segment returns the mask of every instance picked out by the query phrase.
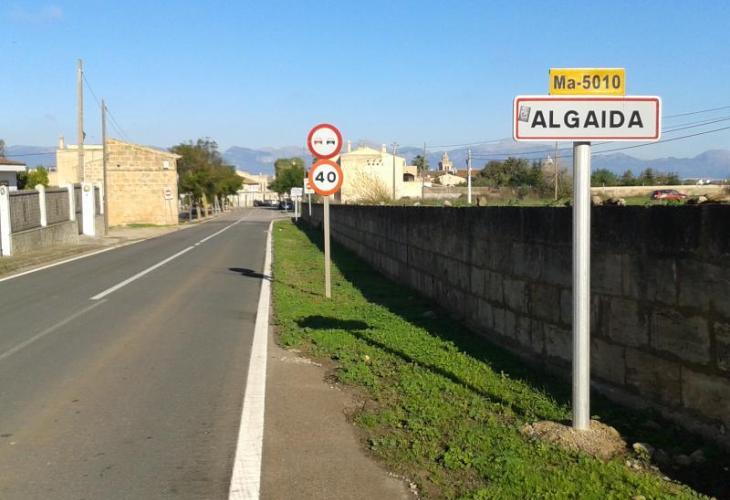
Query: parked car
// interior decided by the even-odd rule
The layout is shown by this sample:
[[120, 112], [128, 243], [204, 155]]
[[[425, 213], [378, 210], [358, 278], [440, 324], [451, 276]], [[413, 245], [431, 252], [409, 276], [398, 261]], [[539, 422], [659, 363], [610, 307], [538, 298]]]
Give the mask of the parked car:
[[279, 208], [282, 210], [293, 210], [293, 205], [291, 200], [281, 200], [279, 204]]
[[654, 191], [649, 197], [653, 200], [675, 201], [679, 201], [687, 198], [689, 196], [685, 194], [673, 189], [663, 189]]

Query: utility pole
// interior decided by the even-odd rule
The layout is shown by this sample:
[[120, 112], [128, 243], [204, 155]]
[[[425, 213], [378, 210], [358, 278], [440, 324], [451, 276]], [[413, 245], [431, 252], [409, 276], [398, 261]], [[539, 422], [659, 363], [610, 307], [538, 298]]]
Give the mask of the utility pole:
[[105, 101], [103, 98], [101, 102], [102, 119], [101, 123], [102, 145], [102, 163], [103, 185], [103, 195], [104, 217], [104, 234], [107, 235], [109, 226], [108, 199], [107, 168], [106, 124], [106, 110]]
[[426, 144], [424, 141], [423, 148], [423, 156], [421, 174], [421, 182], [422, 186], [421, 193], [421, 200], [425, 199], [424, 198], [425, 175], [426, 169], [427, 169], [426, 150]]
[[559, 155], [558, 143], [556, 140], [555, 145], [554, 170], [554, 200], [557, 201], [558, 199], [558, 188], [559, 170], [558, 153]]
[[84, 150], [83, 146], [84, 142], [83, 117], [83, 61], [79, 58], [77, 68], [77, 114], [78, 154], [78, 165], [81, 182], [86, 182], [84, 163]]
[[398, 144], [394, 142], [392, 145], [393, 149], [393, 181], [392, 196], [394, 203], [396, 199], [396, 156]]
[[468, 149], [467, 170], [467, 201], [470, 206], [472, 203], [472, 181], [471, 177], [472, 167], [472, 153], [471, 148]]

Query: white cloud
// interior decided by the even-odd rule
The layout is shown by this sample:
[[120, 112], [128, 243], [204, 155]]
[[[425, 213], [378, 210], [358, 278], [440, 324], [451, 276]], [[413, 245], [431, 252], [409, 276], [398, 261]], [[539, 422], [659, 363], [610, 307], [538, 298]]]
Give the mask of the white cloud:
[[63, 11], [61, 7], [54, 5], [47, 5], [37, 9], [31, 10], [16, 5], [9, 10], [8, 16], [11, 21], [22, 23], [47, 23], [60, 22], [63, 18]]

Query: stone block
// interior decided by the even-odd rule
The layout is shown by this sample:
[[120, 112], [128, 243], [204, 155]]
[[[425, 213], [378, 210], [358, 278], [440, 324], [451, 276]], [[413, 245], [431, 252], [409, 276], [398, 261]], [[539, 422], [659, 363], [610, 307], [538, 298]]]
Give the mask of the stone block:
[[674, 309], [668, 308], [655, 309], [652, 315], [652, 336], [651, 344], [655, 349], [669, 352], [684, 360], [697, 363], [706, 364], [710, 362], [710, 336], [706, 319], [699, 316], [686, 316]]
[[525, 281], [514, 279], [504, 279], [503, 284], [504, 304], [512, 310], [519, 313], [527, 311], [527, 290]]
[[591, 372], [596, 376], [604, 380], [623, 387], [625, 381], [625, 363], [624, 356], [625, 348], [621, 346], [612, 344], [598, 338], [591, 338]]
[[680, 370], [680, 364], [631, 348], [627, 348], [625, 354], [626, 371], [625, 376], [627, 385], [637, 390], [639, 394], [670, 406], [679, 406], [681, 399]]
[[496, 272], [487, 271], [485, 275], [485, 280], [484, 289], [486, 298], [496, 303], [503, 303], [503, 283], [504, 279], [503, 275]]
[[519, 242], [512, 244], [512, 249], [510, 258], [512, 265], [512, 271], [515, 276], [527, 278], [531, 280], [537, 280], [541, 278], [543, 271], [544, 254], [543, 247], [536, 244], [527, 244]]
[[716, 358], [717, 367], [721, 370], [726, 371], [730, 371], [730, 323], [725, 323], [715, 322], [713, 327], [715, 336]]
[[568, 325], [572, 325], [573, 315], [573, 300], [572, 289], [564, 289], [560, 291], [560, 319], [561, 323]]
[[572, 248], [569, 246], [544, 246], [544, 267], [542, 277], [543, 281], [549, 284], [568, 287], [572, 285]]
[[506, 325], [505, 314], [506, 310], [500, 307], [495, 306], [493, 309], [493, 313], [494, 323], [493, 330], [497, 333], [501, 335], [508, 335], [505, 333]]
[[617, 254], [594, 254], [591, 263], [591, 288], [594, 293], [608, 294], [617, 296], [622, 294], [622, 256]]
[[679, 262], [679, 304], [685, 306], [707, 311], [711, 308], [730, 319], [730, 280], [730, 270], [725, 266], [686, 259]]
[[484, 290], [485, 276], [487, 272], [483, 269], [479, 268], [471, 267], [470, 286], [471, 293], [472, 293], [480, 297], [484, 297]]
[[671, 305], [677, 304], [677, 265], [675, 259], [664, 259], [659, 258], [653, 259], [646, 263], [645, 279], [646, 287], [646, 299], [653, 302], [660, 302]]
[[531, 344], [531, 336], [530, 332], [531, 328], [531, 321], [529, 317], [523, 316], [517, 316], [516, 319], [515, 328], [513, 338], [521, 345], [530, 348]]
[[641, 311], [638, 303], [634, 300], [618, 298], [610, 298], [608, 325], [608, 336], [613, 340], [619, 343], [629, 346], [640, 346], [648, 344], [648, 327], [647, 314]]
[[730, 426], [730, 380], [726, 377], [721, 377], [699, 373], [687, 368], [682, 368], [682, 402], [684, 407], [696, 411], [706, 417], [720, 421], [726, 426]]
[[540, 354], [544, 353], [545, 349], [545, 342], [544, 325], [541, 321], [535, 320], [530, 320], [530, 339], [533, 352]]
[[529, 285], [529, 301], [530, 311], [532, 315], [538, 318], [544, 319], [552, 323], [560, 323], [560, 289], [554, 286], [535, 283]]
[[484, 300], [479, 300], [478, 305], [478, 311], [477, 322], [480, 327], [487, 331], [490, 331], [494, 329], [494, 315], [493, 306], [488, 302]]
[[549, 356], [568, 361], [572, 360], [572, 335], [571, 331], [552, 324], [546, 323], [544, 326], [544, 330], [545, 353]]

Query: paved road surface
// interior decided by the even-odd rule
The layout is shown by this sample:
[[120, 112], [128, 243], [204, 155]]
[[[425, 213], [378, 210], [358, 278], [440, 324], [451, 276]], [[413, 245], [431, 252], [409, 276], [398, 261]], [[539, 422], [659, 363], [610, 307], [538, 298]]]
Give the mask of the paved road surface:
[[[0, 499], [70, 499], [227, 498], [260, 285], [267, 226], [274, 212], [248, 210], [228, 215], [209, 223], [0, 283]], [[116, 289], [137, 274], [179, 253], [177, 257]]]

